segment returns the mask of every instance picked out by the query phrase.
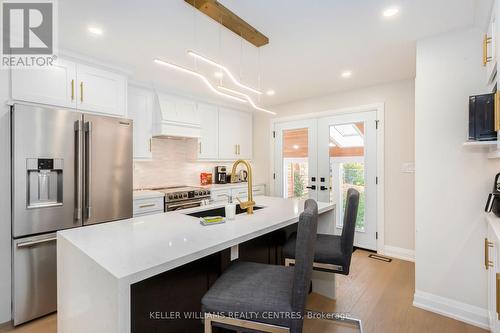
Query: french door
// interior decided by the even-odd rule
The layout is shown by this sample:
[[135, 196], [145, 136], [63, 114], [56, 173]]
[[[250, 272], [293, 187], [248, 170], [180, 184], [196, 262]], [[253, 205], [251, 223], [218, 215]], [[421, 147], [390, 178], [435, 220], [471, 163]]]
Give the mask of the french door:
[[359, 191], [360, 199], [356, 224], [355, 241], [355, 246], [367, 249], [377, 250], [377, 142], [376, 127], [377, 111], [371, 111], [336, 115], [307, 120], [279, 123], [275, 123], [275, 194], [287, 198], [297, 197], [304, 198], [312, 198], [322, 202], [336, 203], [335, 234], [341, 234], [342, 230], [347, 190], [352, 187]]
[[317, 124], [316, 120], [302, 120], [283, 123], [279, 123], [275, 125], [275, 171], [275, 194], [285, 198], [311, 198], [317, 200], [317, 195], [318, 191], [316, 182], [317, 164]]

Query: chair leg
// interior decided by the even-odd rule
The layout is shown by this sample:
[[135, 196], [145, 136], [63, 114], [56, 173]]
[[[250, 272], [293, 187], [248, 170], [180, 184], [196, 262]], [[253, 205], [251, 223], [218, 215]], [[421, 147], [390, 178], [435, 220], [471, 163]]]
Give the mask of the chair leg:
[[320, 318], [336, 322], [340, 322], [345, 323], [356, 326], [359, 330], [360, 333], [363, 333], [362, 322], [361, 320], [356, 318], [345, 316], [335, 316], [333, 313], [317, 311], [310, 310], [306, 310], [306, 314], [313, 317], [314, 318], [318, 316], [319, 314]]
[[204, 320], [204, 333], [212, 333], [212, 320], [209, 318], [205, 317]]

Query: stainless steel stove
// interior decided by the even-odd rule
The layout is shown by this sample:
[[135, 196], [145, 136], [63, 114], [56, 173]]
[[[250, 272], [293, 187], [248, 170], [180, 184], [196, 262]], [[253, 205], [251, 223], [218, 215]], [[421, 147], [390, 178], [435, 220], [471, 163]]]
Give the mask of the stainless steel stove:
[[199, 187], [177, 186], [176, 187], [162, 188], [157, 188], [153, 190], [165, 193], [165, 210], [166, 212], [179, 210], [202, 206], [206, 202], [210, 199], [211, 195], [210, 190]]

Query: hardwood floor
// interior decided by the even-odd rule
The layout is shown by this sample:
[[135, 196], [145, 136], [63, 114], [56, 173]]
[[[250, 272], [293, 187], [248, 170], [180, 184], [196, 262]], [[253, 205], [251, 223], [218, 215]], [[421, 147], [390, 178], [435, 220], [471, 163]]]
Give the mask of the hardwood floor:
[[[368, 252], [357, 250], [353, 255], [350, 276], [337, 275], [337, 301], [331, 301], [317, 294], [310, 295], [308, 302], [308, 309], [329, 312], [343, 312], [362, 319], [365, 333], [420, 333], [424, 332], [449, 333], [478, 333], [487, 331], [446, 317], [413, 307], [412, 303], [414, 291], [414, 263], [394, 259], [391, 263], [384, 262], [368, 258]], [[56, 333], [56, 315], [51, 315], [21, 326], [15, 329], [9, 328], [0, 328], [0, 333]], [[324, 320], [311, 320], [305, 322], [305, 333], [345, 333], [358, 332], [352, 327]]]

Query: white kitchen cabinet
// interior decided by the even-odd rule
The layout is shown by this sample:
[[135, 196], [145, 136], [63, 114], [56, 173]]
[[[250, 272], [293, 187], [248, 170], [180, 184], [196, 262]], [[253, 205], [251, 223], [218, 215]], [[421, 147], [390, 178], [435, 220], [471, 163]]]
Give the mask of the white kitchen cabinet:
[[500, 241], [491, 224], [500, 224], [500, 219], [491, 214], [487, 218], [488, 220], [487, 235], [484, 241], [484, 267], [487, 271], [488, 301], [488, 312], [490, 331], [493, 333], [500, 333], [500, 324], [498, 312], [500, 311], [497, 307], [497, 297], [500, 297], [500, 270], [499, 259]]
[[126, 99], [127, 81], [126, 77], [118, 74], [59, 58], [53, 66], [45, 69], [26, 69], [12, 70], [12, 79], [11, 83], [12, 99], [23, 101], [77, 109], [84, 111], [89, 111], [116, 116], [126, 117]]
[[21, 101], [32, 102], [56, 106], [71, 108], [76, 108], [76, 95], [77, 83], [76, 64], [59, 58], [56, 63], [51, 67], [42, 69], [12, 69], [12, 99]]
[[164, 197], [152, 197], [150, 198], [142, 198], [138, 199], [134, 198], [133, 205], [133, 216], [135, 217], [155, 214], [159, 214], [164, 212]]
[[77, 91], [77, 108], [80, 110], [90, 111], [125, 117], [126, 113], [127, 80], [124, 76], [92, 67], [78, 64], [77, 69], [78, 88]]
[[246, 159], [252, 159], [252, 115], [248, 113], [221, 108], [219, 111], [219, 159], [223, 160]]
[[153, 129], [153, 111], [154, 95], [152, 91], [144, 89], [129, 87], [128, 92], [128, 117], [133, 120], [133, 155], [134, 159], [147, 160], [152, 160], [152, 153], [151, 149]]
[[215, 203], [229, 202], [228, 201], [228, 200], [231, 195], [231, 189], [229, 188], [225, 188], [221, 189], [211, 189], [211, 200]]
[[198, 111], [200, 116], [201, 122], [201, 136], [198, 140], [198, 159], [211, 160], [217, 160], [219, 156], [219, 144], [218, 140], [219, 132], [219, 119], [218, 121], [219, 114], [218, 109], [216, 106], [204, 104], [198, 104]]

